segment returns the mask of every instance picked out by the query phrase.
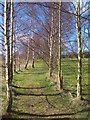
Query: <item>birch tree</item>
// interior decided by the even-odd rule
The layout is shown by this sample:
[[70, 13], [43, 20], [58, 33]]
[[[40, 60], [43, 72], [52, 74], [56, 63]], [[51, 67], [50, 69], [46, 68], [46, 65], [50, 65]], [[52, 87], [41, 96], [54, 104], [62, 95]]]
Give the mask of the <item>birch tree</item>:
[[9, 92], [8, 94], [9, 91], [9, 86], [8, 82], [10, 81], [10, 49], [9, 44], [10, 46], [9, 37], [9, 29], [10, 15], [10, 3], [8, 2], [6, 2], [6, 0], [5, 1], [5, 5], [4, 12], [4, 31], [5, 39], [4, 37], [5, 43], [5, 60], [6, 74], [6, 80], [7, 94], [7, 99], [9, 95]]
[[[13, 60], [14, 68], [13, 69], [15, 73], [17, 68], [16, 63], [17, 65], [16, 58], [16, 39], [15, 30], [13, 35], [14, 43], [13, 47], [14, 51]], [[15, 20], [14, 22], [14, 31], [15, 29]]]
[[62, 2], [60, 0], [59, 5], [59, 36], [58, 40], [59, 38], [58, 42], [59, 40], [58, 51], [58, 88], [59, 90], [63, 90], [63, 78], [62, 74], [61, 61], [61, 33], [62, 35], [61, 30], [61, 8]]
[[34, 42], [32, 38], [32, 47], [33, 45], [32, 52], [32, 68], [36, 67], [35, 66], [35, 55]]
[[[54, 41], [53, 36], [54, 22], [54, 10], [52, 8], [51, 13], [51, 27], [50, 40], [49, 51], [50, 55], [49, 62], [49, 77], [52, 77], [53, 71], [53, 49]], [[53, 6], [53, 3], [52, 4]]]
[[78, 49], [78, 71], [77, 84], [77, 98], [81, 98], [80, 99], [82, 98], [82, 55], [81, 57], [82, 52], [81, 41], [81, 29], [80, 16], [80, 0], [77, 0], [76, 7], [76, 25], [77, 35]]
[[12, 102], [12, 86], [13, 72], [13, 22], [11, 21], [13, 21], [12, 17], [13, 19], [13, 14], [12, 10], [13, 12], [12, 5], [13, 7], [12, 2], [13, 1], [7, 1], [5, 0], [4, 16], [4, 28], [5, 42], [5, 60], [6, 74], [6, 81], [7, 95], [7, 105], [8, 103], [7, 108], [7, 112], [9, 113], [11, 112]]
[[28, 39], [27, 52], [27, 57], [25, 67], [25, 69], [27, 69], [30, 58], [30, 40]]
[[21, 71], [21, 67], [20, 58], [20, 49], [18, 47], [18, 71]]
[[13, 41], [14, 43], [13, 39], [14, 35], [13, 36], [13, 31], [14, 17], [14, 5], [13, 0], [11, 0], [11, 22], [10, 20], [11, 24], [11, 28], [10, 41], [10, 62], [11, 68], [10, 66], [11, 70], [11, 82], [12, 84], [13, 74]]

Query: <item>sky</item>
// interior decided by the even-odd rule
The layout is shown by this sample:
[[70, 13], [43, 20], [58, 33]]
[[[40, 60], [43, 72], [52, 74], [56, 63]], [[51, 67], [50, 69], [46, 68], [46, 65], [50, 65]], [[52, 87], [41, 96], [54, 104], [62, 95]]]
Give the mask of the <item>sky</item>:
[[[1, 45], [2, 37], [2, 33], [3, 31], [0, 26], [0, 53], [1, 55], [2, 51], [1, 49], [2, 49]], [[0, 25], [2, 25], [3, 21], [3, 16], [2, 18], [1, 14], [0, 15]], [[1, 12], [2, 14], [3, 12], [3, 8], [1, 4], [0, 7], [0, 14]], [[0, 0], [0, 1], [1, 1], [2, 0]]]
[[[17, 2], [21, 1], [24, 2], [34, 2], [32, 1], [37, 2], [37, 1], [40, 2], [40, 0], [25, 0], [27, 1], [23, 0], [14, 0]], [[89, 1], [89, 2], [90, 4], [90, 2], [90, 0], [89, 0], [84, 0], [83, 4], [82, 2], [81, 3], [81, 7], [83, 5], [83, 7], [86, 3], [85, 1], [87, 1], [88, 2]], [[85, 34], [87, 39], [88, 39], [89, 43], [88, 41], [88, 46], [90, 46], [90, 41], [88, 36], [89, 35]], [[4, 23], [3, 22], [3, 20], [1, 16], [0, 17], [0, 24]], [[86, 33], [88, 33], [89, 30], [87, 28], [89, 25], [87, 25], [85, 30]], [[44, 20], [42, 19], [46, 19], [41, 17], [42, 12], [40, 10], [40, 17], [39, 15], [40, 19]], [[0, 4], [0, 13], [3, 12], [3, 9]], [[0, 31], [0, 44], [1, 42], [1, 37], [2, 33], [1, 32], [3, 31]], [[42, 2], [48, 2], [50, 0], [42, 0]], [[0, 55], [2, 53], [1, 48], [0, 46]], [[0, 2], [3, 2], [3, 0], [0, 0]], [[77, 0], [74, 0], [74, 4], [76, 1]], [[82, 11], [86, 9], [84, 8], [83, 8]], [[72, 36], [71, 39], [75, 37], [73, 36]], [[63, 0], [64, 2], [68, 0]], [[90, 5], [89, 3], [89, 8], [90, 6]], [[53, 1], [56, 2], [55, 0]], [[58, 0], [57, 1], [58, 3]], [[87, 8], [87, 7], [86, 6], [86, 8]], [[0, 30], [1, 30], [1, 29], [0, 28]]]

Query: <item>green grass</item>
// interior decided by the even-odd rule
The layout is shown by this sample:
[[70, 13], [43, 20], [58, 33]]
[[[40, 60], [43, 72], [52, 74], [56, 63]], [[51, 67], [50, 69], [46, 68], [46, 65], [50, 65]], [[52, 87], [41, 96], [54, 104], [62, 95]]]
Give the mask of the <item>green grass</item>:
[[[35, 68], [29, 68], [28, 70], [22, 69], [22, 71], [14, 74], [14, 77], [13, 84], [17, 86], [30, 88], [32, 89], [14, 88], [15, 90], [20, 92], [21, 93], [30, 94], [34, 94], [30, 96], [25, 95], [17, 96], [15, 96], [13, 94], [13, 104], [12, 109], [18, 113], [13, 113], [12, 112], [12, 117], [21, 118], [28, 118], [32, 117], [28, 115], [23, 115], [17, 114], [20, 113], [38, 114], [42, 115], [43, 114], [63, 114], [63, 113], [67, 114], [67, 115], [60, 116], [61, 117], [66, 118], [64, 117], [73, 118], [86, 118], [88, 113], [86, 109], [88, 108], [88, 103], [86, 100], [80, 101], [76, 99], [76, 87], [77, 79], [76, 81], [77, 75], [77, 59], [73, 59], [67, 58], [69, 59], [62, 59], [62, 67], [64, 78], [64, 87], [65, 91], [62, 94], [58, 95], [53, 95], [51, 96], [46, 94], [52, 94], [59, 93], [59, 91], [57, 91], [55, 82], [48, 77], [48, 68], [46, 64], [41, 60], [37, 60], [35, 64]], [[87, 59], [84, 59], [83, 62], [83, 97], [84, 99], [88, 99], [88, 95], [85, 94], [88, 94], [88, 67], [88, 63]], [[35, 94], [45, 94], [44, 96], [33, 96]], [[66, 91], [69, 90], [72, 94], [73, 95], [68, 94], [70, 93]], [[68, 114], [69, 113], [76, 113], [72, 115], [69, 115]]]

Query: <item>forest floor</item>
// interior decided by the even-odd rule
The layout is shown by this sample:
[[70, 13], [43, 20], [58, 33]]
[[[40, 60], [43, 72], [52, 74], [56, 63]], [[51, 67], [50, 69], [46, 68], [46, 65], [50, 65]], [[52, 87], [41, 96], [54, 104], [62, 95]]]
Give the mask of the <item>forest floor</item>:
[[[76, 87], [77, 79], [76, 81], [77, 75], [76, 77], [77, 71], [77, 61], [76, 59], [72, 59], [68, 58], [70, 59], [63, 59], [62, 62], [64, 64], [62, 64], [64, 80], [64, 88], [63, 92], [59, 92], [57, 89], [56, 81], [49, 79], [48, 74], [48, 68], [46, 64], [41, 60], [37, 60], [35, 64], [35, 68], [33, 68], [29, 67], [27, 70], [23, 69], [14, 74], [13, 85], [13, 100], [11, 117], [13, 118], [22, 119], [28, 120], [32, 118], [35, 120], [37, 119], [35, 118], [47, 118], [59, 118], [57, 119], [64, 118], [65, 120], [69, 119], [76, 120], [74, 119], [79, 119], [83, 120], [84, 119], [86, 120], [89, 116], [90, 107], [89, 103], [90, 103], [88, 90], [90, 86], [89, 87], [88, 80], [88, 60], [86, 59], [83, 60], [83, 100], [81, 101], [76, 99]], [[2, 87], [4, 92], [2, 99], [4, 108], [3, 112], [4, 110], [5, 112], [5, 88], [4, 86]], [[4, 116], [4, 111], [3, 114]]]

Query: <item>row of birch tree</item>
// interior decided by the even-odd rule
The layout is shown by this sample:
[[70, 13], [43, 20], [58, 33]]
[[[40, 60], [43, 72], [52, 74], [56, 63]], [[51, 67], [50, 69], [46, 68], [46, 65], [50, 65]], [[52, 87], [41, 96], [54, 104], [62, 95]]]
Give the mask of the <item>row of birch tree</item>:
[[[7, 112], [11, 112], [12, 100], [12, 87], [13, 73], [16, 72], [16, 57], [14, 53], [17, 45], [16, 44], [16, 39], [15, 35], [17, 31], [15, 29], [15, 16], [14, 12], [15, 10], [14, 6], [14, 1], [12, 0], [5, 0], [4, 3], [4, 39], [5, 57], [5, 76], [6, 80], [7, 96], [8, 107], [7, 108]], [[48, 39], [49, 53], [49, 60], [48, 64], [49, 68], [49, 77], [53, 77], [54, 60], [55, 50], [55, 38], [56, 40], [58, 38], [58, 44], [56, 45], [58, 52], [58, 59], [57, 63], [58, 67], [58, 72], [57, 87], [59, 91], [63, 91], [64, 90], [63, 83], [63, 73], [61, 65], [61, 61], [62, 53], [61, 55], [62, 47], [62, 26], [62, 10], [62, 1], [61, 1], [55, 5], [56, 4], [52, 2], [50, 5], [51, 6], [46, 5], [46, 7], [48, 7], [52, 8], [50, 10], [51, 15], [50, 24], [50, 28], [51, 29], [47, 30], [43, 24], [42, 22], [42, 25], [46, 31], [48, 31]], [[81, 36], [81, 24], [80, 7], [80, 0], [77, 0], [76, 5], [76, 14], [73, 15], [76, 17], [76, 29], [77, 33], [78, 53], [78, 61], [77, 82], [77, 98], [81, 99], [82, 97], [82, 55], [81, 57], [82, 53]], [[33, 47], [35, 42], [33, 36], [34, 38], [34, 33], [35, 21], [33, 24], [33, 18], [31, 21], [31, 38], [28, 39], [27, 44], [27, 56], [26, 60], [25, 69], [29, 68], [28, 67], [28, 65], [30, 58], [30, 49], [32, 52], [32, 66], [34, 69], [35, 65], [34, 63], [35, 61], [35, 54], [37, 54], [37, 51], [35, 51], [35, 47]], [[56, 25], [55, 20], [55, 10], [59, 11], [58, 12], [57, 16], [58, 18], [58, 27], [56, 30], [55, 25]], [[55, 37], [56, 31], [58, 34], [58, 37], [56, 38]], [[21, 4], [18, 5], [21, 6], [25, 3]], [[59, 5], [58, 6], [58, 7], [55, 6]], [[31, 17], [34, 18], [34, 16]], [[26, 25], [28, 24], [26, 23], [25, 23]], [[38, 5], [37, 2], [36, 4]], [[37, 46], [40, 47], [42, 46]], [[41, 5], [40, 3], [39, 5]], [[67, 10], [66, 12], [68, 12]], [[37, 14], [37, 11], [36, 12]], [[28, 32], [28, 29], [27, 30]], [[57, 31], [58, 29], [58, 32]]]

